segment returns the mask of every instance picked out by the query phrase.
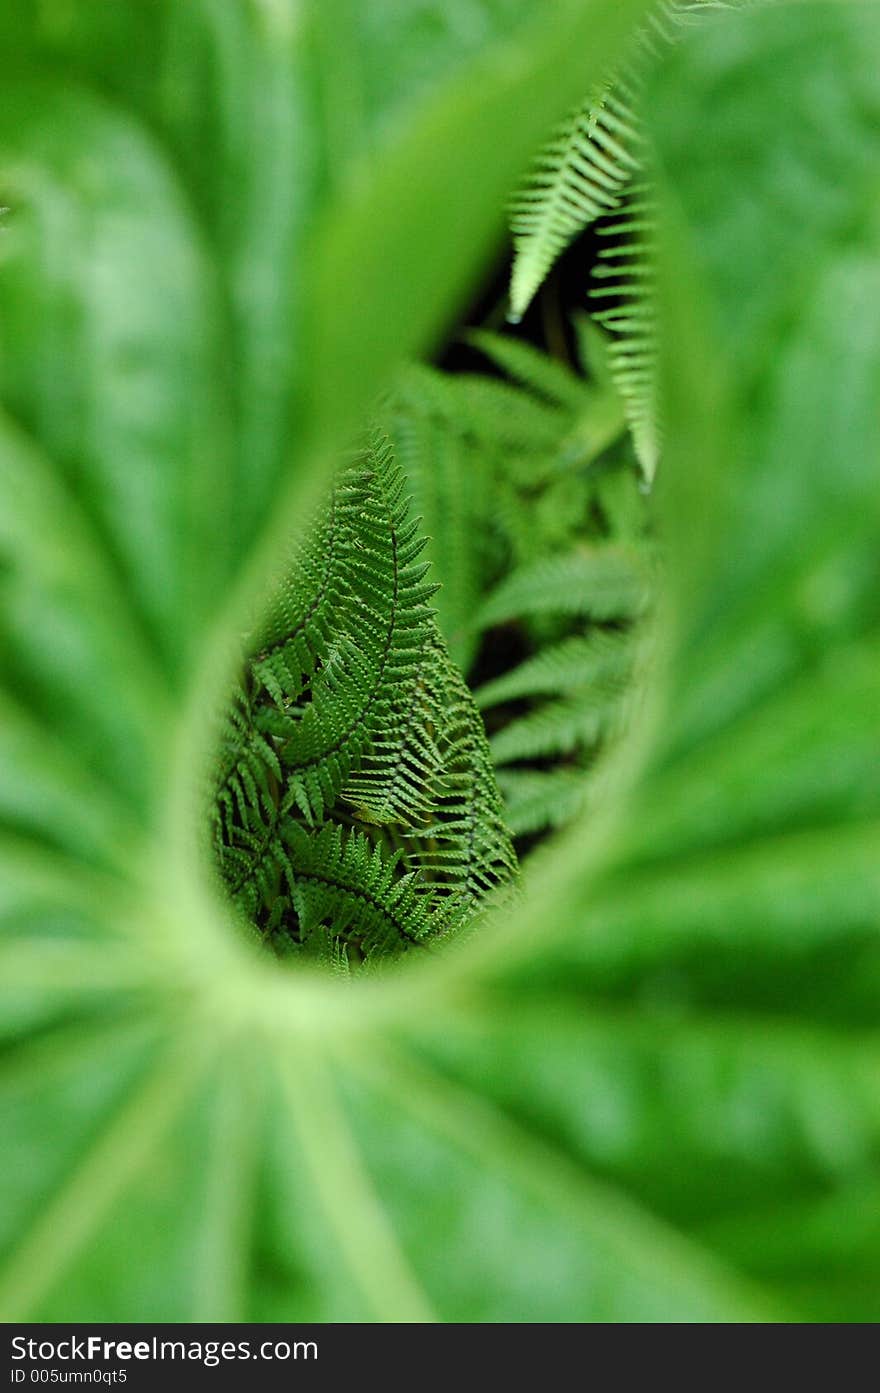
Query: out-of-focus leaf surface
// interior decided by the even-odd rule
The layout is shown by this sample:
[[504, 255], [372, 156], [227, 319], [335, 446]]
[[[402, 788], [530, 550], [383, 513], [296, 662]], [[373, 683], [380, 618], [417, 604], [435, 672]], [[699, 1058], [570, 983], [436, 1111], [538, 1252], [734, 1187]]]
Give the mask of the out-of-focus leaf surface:
[[[505, 169], [524, 163], [544, 111], [590, 82], [622, 24], [619, 4], [325, 4], [61, 5], [6, 5], [0, 27], [8, 67], [0, 129], [0, 201], [12, 208], [0, 241], [0, 903], [3, 1315], [63, 1319], [725, 1320], [877, 1317], [880, 1234], [871, 1217], [880, 1181], [878, 862], [877, 475], [880, 25], [871, 6], [794, 6], [719, 23], [674, 56], [652, 98], [668, 221], [665, 284], [669, 636], [645, 707], [654, 743], [614, 825], [601, 809], [545, 856], [515, 918], [445, 957], [353, 986], [281, 969], [247, 954], [187, 860], [166, 865], [167, 787], [182, 778], [181, 710], [196, 686], [207, 635], [283, 501], [288, 527], [339, 427], [362, 411], [400, 352], [423, 343], [467, 286], [497, 216]], [[454, 195], [455, 239], [441, 217], [458, 167], [469, 188]], [[425, 267], [425, 300], [395, 296]], [[314, 357], [302, 337], [321, 319], [324, 337]]]
[[[774, 1291], [804, 1317], [838, 1320], [876, 1318], [880, 1251], [869, 1212], [880, 1163], [880, 819], [880, 608], [878, 602], [880, 340], [875, 311], [880, 291], [880, 193], [875, 160], [880, 99], [876, 10], [830, 6], [767, 13], [715, 27], [671, 63], [655, 93], [662, 174], [672, 217], [665, 297], [670, 408], [667, 513], [674, 547], [669, 582], [678, 593], [667, 693], [656, 713], [657, 750], [628, 805], [610, 865], [585, 894], [573, 888], [554, 904], [553, 949], [524, 955], [489, 1008], [472, 1010], [468, 1039], [441, 1028], [430, 1052], [458, 1077], [503, 1097], [518, 1116]], [[555, 869], [570, 886], [577, 876], [561, 859]]]

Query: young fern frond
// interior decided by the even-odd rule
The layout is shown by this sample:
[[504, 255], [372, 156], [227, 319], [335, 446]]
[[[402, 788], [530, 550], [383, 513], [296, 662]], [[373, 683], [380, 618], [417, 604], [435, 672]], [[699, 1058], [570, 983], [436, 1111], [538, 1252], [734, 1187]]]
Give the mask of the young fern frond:
[[515, 874], [516, 866], [497, 793], [492, 762], [482, 722], [466, 684], [437, 634], [433, 633], [422, 656], [417, 688], [400, 706], [404, 720], [393, 739], [377, 735], [358, 774], [347, 785], [344, 797], [355, 805], [362, 820], [375, 821], [375, 813], [364, 816], [364, 802], [374, 810], [381, 808], [384, 795], [392, 805], [395, 787], [404, 786], [418, 792], [419, 818], [389, 818], [398, 825], [399, 844], [406, 864], [420, 873], [414, 890], [431, 896], [446, 895], [454, 898], [457, 910], [466, 910], [494, 888]]
[[294, 561], [264, 623], [226, 718], [215, 804], [215, 855], [228, 892], [240, 911], [282, 951], [318, 951], [339, 967], [443, 936], [464, 923], [482, 898], [515, 874], [516, 863], [502, 814], [486, 739], [478, 714], [436, 628], [418, 523], [409, 517], [403, 478], [386, 437], [376, 434], [363, 458], [343, 472], [313, 543]]
[[615, 73], [574, 112], [541, 151], [533, 171], [516, 197], [510, 219], [515, 250], [510, 293], [511, 320], [519, 321], [559, 257], [587, 227], [618, 207], [625, 189], [642, 168], [646, 138], [640, 111], [640, 98], [651, 63], [675, 40], [682, 11], [703, 7], [676, 0], [660, 0], [636, 33], [630, 50]]
[[[646, 514], [628, 450], [613, 451], [624, 429], [623, 409], [608, 368], [606, 334], [590, 323], [578, 335], [589, 379], [519, 340], [487, 331], [470, 332], [465, 340], [509, 380], [412, 366], [402, 374], [386, 408], [391, 432], [428, 535], [436, 574], [443, 583], [437, 599], [441, 627], [465, 665], [474, 662], [479, 673], [488, 653], [510, 653], [515, 665], [477, 689], [476, 703], [488, 713], [492, 758], [499, 773], [560, 774], [560, 809], [554, 811], [550, 786], [528, 784], [526, 808], [516, 813], [516, 832], [534, 833], [567, 820], [564, 810], [583, 806], [593, 757], [612, 731], [633, 673], [636, 643], [632, 628], [650, 603], [652, 556], [644, 535]], [[364, 819], [362, 804], [381, 805], [377, 787], [387, 773], [408, 778], [423, 803], [444, 810], [429, 826], [413, 826], [395, 841], [408, 867], [420, 867], [423, 892], [462, 888], [476, 899], [509, 873], [507, 845], [498, 811], [480, 804], [481, 790], [493, 787], [492, 777], [468, 777], [488, 754], [474, 702], [442, 663], [439, 688], [422, 671], [421, 686], [405, 706], [418, 740], [412, 749], [407, 736], [369, 754], [344, 791]], [[447, 724], [433, 723], [430, 742], [424, 740], [425, 710], [461, 711], [452, 748]], [[529, 768], [529, 761], [558, 763], [555, 770]], [[429, 759], [443, 772], [433, 779]]]
[[435, 816], [430, 826], [421, 831], [420, 865], [435, 883], [475, 904], [514, 875], [516, 864], [496, 786], [492, 759], [481, 719], [465, 681], [455, 667], [449, 663], [441, 644], [436, 645], [427, 659], [427, 681], [434, 694], [435, 709], [443, 714], [434, 737], [443, 760], [434, 784]]
[[745, 8], [762, 0], [660, 0], [635, 35], [630, 50], [614, 74], [578, 108], [548, 142], [515, 200], [511, 216], [514, 255], [510, 291], [510, 320], [518, 323], [561, 254], [591, 225], [616, 243], [601, 252], [592, 273], [597, 283], [589, 293], [606, 303], [594, 315], [612, 336], [611, 363], [614, 379], [623, 398], [637, 456], [648, 484], [655, 475], [661, 435], [656, 397], [656, 319], [652, 284], [656, 214], [647, 168], [649, 141], [642, 110], [645, 83], [655, 63], [692, 23], [710, 13]]
[[[307, 821], [319, 822], [341, 793], [348, 777], [363, 756], [374, 731], [392, 733], [399, 718], [396, 696], [409, 690], [416, 680], [421, 652], [433, 623], [428, 603], [436, 587], [425, 583], [427, 565], [419, 559], [424, 546], [416, 523], [408, 519], [402, 478], [384, 441], [371, 449], [370, 468], [349, 473], [337, 488], [334, 630], [326, 636], [320, 666], [313, 675], [308, 704], [278, 706], [277, 700], [261, 709], [256, 728], [273, 741], [284, 771], [287, 790]], [[394, 816], [408, 816], [406, 790], [400, 787]]]
[[360, 831], [329, 822], [315, 832], [288, 818], [283, 827], [282, 838], [286, 853], [284, 873], [289, 903], [295, 913], [303, 940], [308, 941], [321, 927], [329, 927], [337, 941], [355, 940], [365, 957], [396, 952], [402, 942], [417, 943], [437, 930], [428, 902], [414, 890], [414, 874], [399, 874], [401, 855], [372, 842]]

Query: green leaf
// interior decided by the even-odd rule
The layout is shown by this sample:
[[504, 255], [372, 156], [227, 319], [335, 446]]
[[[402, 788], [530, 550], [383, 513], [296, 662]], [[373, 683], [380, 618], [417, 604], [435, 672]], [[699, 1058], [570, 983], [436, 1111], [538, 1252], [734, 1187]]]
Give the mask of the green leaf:
[[[572, 52], [582, 45], [594, 74], [644, 4], [582, 5], [570, 0], [556, 0], [517, 33], [517, 43], [497, 43], [470, 64], [401, 136], [397, 156], [358, 183], [321, 238], [315, 258], [312, 330], [316, 389], [312, 430], [317, 434], [356, 419], [358, 404], [398, 358], [422, 348], [459, 306], [464, 284], [463, 268], [478, 269], [485, 261], [502, 221], [503, 200], [522, 163], [522, 153], [583, 82], [589, 64], [572, 61]], [[425, 196], [423, 181], [426, 162], [430, 162], [430, 197]], [[381, 315], [363, 314], [367, 305], [383, 306]], [[349, 326], [357, 319], [360, 333], [353, 338]], [[442, 219], [443, 235], [437, 236], [438, 219]]]
[[[653, 711], [655, 750], [615, 829], [605, 821], [606, 868], [588, 889], [581, 868], [592, 844], [586, 827], [546, 857], [521, 924], [521, 950], [499, 974], [486, 949], [486, 972], [515, 994], [516, 1048], [484, 1045], [511, 1106], [542, 1130], [549, 1128], [618, 1182], [735, 1261], [812, 1318], [857, 1319], [872, 1306], [878, 1247], [836, 1288], [815, 1277], [815, 1257], [774, 1269], [767, 1233], [790, 1211], [805, 1214], [871, 1194], [880, 1157], [876, 1132], [877, 868], [880, 845], [876, 817], [880, 667], [876, 660], [877, 408], [880, 391], [880, 350], [870, 305], [880, 229], [873, 159], [878, 102], [876, 10], [831, 6], [768, 13], [714, 26], [671, 62], [654, 95], [665, 181], [664, 306], [670, 455], [663, 483], [674, 612], [666, 683]], [[542, 1040], [562, 1017], [561, 996], [577, 1009], [530, 1086], [522, 1077], [541, 1049], [526, 1044], [520, 993], [536, 994]], [[481, 1075], [474, 1044], [460, 1047], [455, 1071]], [[534, 951], [539, 925], [557, 925], [557, 950]], [[750, 190], [748, 214], [726, 180], [732, 168]], [[601, 1054], [595, 1032], [607, 1037], [605, 1082], [594, 1072]], [[567, 1092], [577, 1058], [583, 1061], [583, 1083]], [[638, 1067], [627, 1064], [628, 1040], [637, 1040]], [[786, 213], [779, 213], [779, 180], [785, 180]], [[640, 1119], [644, 1107], [655, 1117], [656, 1134]], [[552, 1091], [560, 1105], [551, 1122], [547, 1099]]]
[[0, 394], [9, 411], [38, 440], [80, 502], [133, 609], [129, 625], [140, 625], [163, 666], [175, 673], [198, 635], [219, 587], [230, 576], [229, 533], [233, 498], [225, 460], [231, 431], [221, 390], [220, 319], [212, 272], [186, 201], [165, 155], [139, 126], [76, 88], [10, 83], [0, 128], [5, 198], [11, 208], [0, 268], [0, 304], [4, 341]]
[[619, 545], [602, 543], [584, 547], [571, 555], [554, 557], [518, 570], [501, 582], [480, 610], [477, 622], [484, 628], [520, 617], [552, 612], [584, 616], [597, 621], [628, 620], [638, 616], [646, 606], [648, 598], [648, 578], [644, 559], [638, 552]]
[[[855, 1226], [880, 1177], [877, 1018], [876, 600], [878, 335], [876, 146], [880, 26], [870, 6], [784, 6], [717, 24], [678, 51], [652, 91], [664, 214], [662, 285], [669, 461], [663, 478], [666, 646], [632, 731], [597, 776], [582, 820], [532, 858], [524, 898], [430, 961], [350, 983], [302, 965], [288, 971], [242, 941], [206, 870], [204, 792], [232, 662], [328, 463], [404, 355], [435, 338], [465, 297], [531, 142], [593, 81], [641, 7], [586, 3], [326, 6], [229, 0], [229, 4], [6, 7], [8, 113], [0, 121], [0, 200], [12, 208], [0, 246], [0, 393], [7, 416], [0, 432], [0, 956], [6, 989], [0, 1022], [6, 1182], [0, 1212], [0, 1305], [7, 1320], [685, 1320], [852, 1319], [876, 1308], [877, 1225]], [[552, 602], [585, 607], [568, 571], [551, 577]], [[509, 593], [494, 616], [520, 617]]]

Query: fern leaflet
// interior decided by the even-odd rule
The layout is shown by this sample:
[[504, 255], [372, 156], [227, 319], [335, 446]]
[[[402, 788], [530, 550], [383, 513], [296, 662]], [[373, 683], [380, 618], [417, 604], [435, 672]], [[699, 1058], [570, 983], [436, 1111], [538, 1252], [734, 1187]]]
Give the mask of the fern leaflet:
[[233, 903], [280, 952], [316, 953], [341, 968], [448, 935], [466, 922], [484, 898], [515, 875], [516, 868], [481, 720], [437, 630], [418, 523], [409, 516], [403, 478], [387, 438], [376, 432], [364, 456], [342, 472], [313, 541], [293, 562], [261, 629], [226, 717], [214, 817], [216, 859]]

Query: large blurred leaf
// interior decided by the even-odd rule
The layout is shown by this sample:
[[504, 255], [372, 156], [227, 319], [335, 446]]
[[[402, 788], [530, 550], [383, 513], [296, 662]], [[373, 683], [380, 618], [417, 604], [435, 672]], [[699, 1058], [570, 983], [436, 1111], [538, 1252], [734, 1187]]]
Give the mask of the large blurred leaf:
[[586, 893], [576, 864], [590, 846], [583, 833], [543, 867], [540, 896], [521, 926], [527, 936], [548, 908], [554, 947], [535, 956], [524, 943], [485, 1016], [473, 1013], [470, 1041], [430, 1041], [431, 1054], [473, 1086], [488, 1079], [518, 1114], [698, 1239], [710, 1241], [811, 1318], [875, 1319], [880, 1247], [866, 1236], [848, 1283], [832, 1264], [825, 1281], [813, 1247], [799, 1274], [796, 1243], [772, 1260], [775, 1224], [793, 1234], [798, 1215], [830, 1244], [835, 1208], [854, 1225], [860, 1202], [867, 1235], [880, 1151], [877, 1075], [880, 930], [880, 686], [878, 589], [880, 343], [876, 331], [880, 196], [876, 172], [878, 22], [872, 9], [829, 6], [780, 10], [714, 26], [670, 65], [654, 95], [667, 208], [664, 320], [670, 429], [665, 483], [672, 597], [665, 690], [644, 716], [655, 727], [654, 753], [625, 810], [605, 869]]
[[669, 404], [667, 641], [636, 740], [602, 782], [608, 804], [537, 863], [521, 909], [462, 948], [414, 969], [347, 986], [250, 957], [207, 892], [180, 810], [197, 806], [202, 769], [195, 729], [217, 645], [228, 644], [325, 460], [402, 354], [424, 344], [453, 311], [488, 246], [506, 188], [545, 122], [594, 77], [637, 4], [326, 4], [202, 4], [9, 6], [2, 20], [10, 104], [0, 124], [0, 196], [12, 209], [0, 249], [2, 719], [0, 743], [0, 961], [3, 978], [3, 1314], [68, 1319], [749, 1319], [875, 1315], [880, 1235], [854, 1220], [880, 1184], [877, 1005], [877, 409], [880, 357], [876, 328], [880, 23], [868, 6], [793, 7], [719, 23], [674, 58], [653, 99], [666, 196], [665, 330]]

